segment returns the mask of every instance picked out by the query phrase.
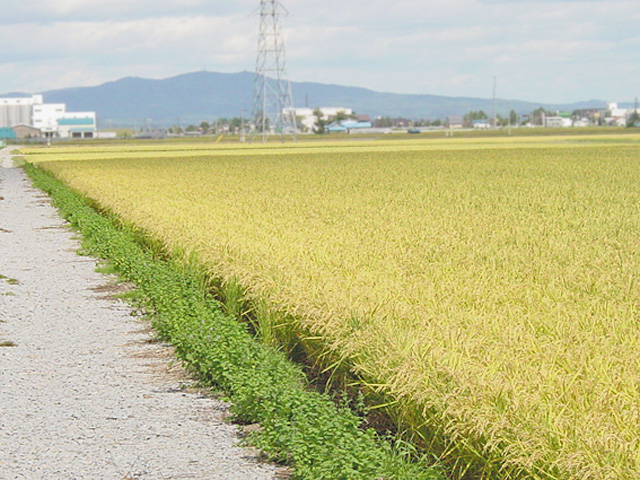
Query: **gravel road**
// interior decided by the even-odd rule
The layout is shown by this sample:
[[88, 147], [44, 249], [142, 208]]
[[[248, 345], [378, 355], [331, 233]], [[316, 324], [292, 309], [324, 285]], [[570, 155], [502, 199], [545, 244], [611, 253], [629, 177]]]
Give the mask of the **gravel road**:
[[161, 479], [202, 479], [257, 480], [278, 478], [277, 467], [257, 461], [255, 451], [238, 447], [238, 428], [224, 422], [227, 406], [218, 400], [181, 388], [185, 380], [170, 363], [167, 347], [150, 341], [152, 337], [144, 321], [131, 315], [130, 308], [110, 295], [110, 277], [95, 273], [96, 261], [76, 254], [78, 243], [42, 193], [34, 189], [22, 170], [13, 167], [6, 148], [0, 155], [0, 479], [56, 480]]

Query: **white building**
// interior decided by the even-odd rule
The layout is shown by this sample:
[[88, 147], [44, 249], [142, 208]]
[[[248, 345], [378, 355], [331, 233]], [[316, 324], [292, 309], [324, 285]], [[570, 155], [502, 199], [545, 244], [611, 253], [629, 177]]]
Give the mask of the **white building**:
[[5, 127], [10, 128], [20, 125], [30, 126], [39, 130], [46, 136], [58, 136], [62, 138], [94, 138], [97, 133], [96, 112], [66, 112], [66, 104], [45, 104], [42, 95], [33, 95], [32, 97], [18, 98], [0, 98], [0, 128]]
[[627, 123], [633, 114], [636, 113], [640, 114], [640, 109], [628, 108], [620, 108], [618, 103], [611, 102], [607, 104], [608, 115], [605, 119], [606, 124], [613, 126], [623, 127], [627, 125]]
[[588, 127], [591, 125], [589, 118], [580, 118], [582, 119], [575, 120], [573, 123], [573, 127], [579, 128], [583, 128]]
[[34, 105], [42, 104], [44, 98], [40, 95], [35, 95], [31, 97], [17, 98], [0, 98], [0, 128], [10, 128], [19, 125], [32, 125], [32, 118]]
[[544, 126], [550, 128], [567, 128], [573, 126], [573, 122], [571, 118], [559, 116], [545, 116], [544, 121]]
[[[312, 132], [317, 121], [317, 118], [314, 113], [317, 109], [305, 108], [293, 108], [296, 117], [302, 125], [304, 130]], [[349, 108], [337, 107], [321, 107], [318, 109], [322, 112], [323, 120], [328, 122], [332, 119], [338, 116], [338, 114], [345, 114], [347, 117], [353, 115], [353, 110]], [[289, 113], [290, 109], [285, 109], [285, 113]]]
[[58, 120], [58, 133], [61, 138], [94, 138], [97, 133], [95, 112], [69, 112]]
[[46, 135], [50, 136], [58, 132], [58, 121], [63, 118], [66, 112], [66, 104], [43, 104], [42, 102], [33, 106], [33, 110], [32, 125], [42, 131]]
[[626, 117], [627, 115], [628, 109], [619, 107], [618, 103], [612, 102], [611, 102], [607, 104], [607, 110], [609, 111], [610, 115], [611, 118], [615, 118]]

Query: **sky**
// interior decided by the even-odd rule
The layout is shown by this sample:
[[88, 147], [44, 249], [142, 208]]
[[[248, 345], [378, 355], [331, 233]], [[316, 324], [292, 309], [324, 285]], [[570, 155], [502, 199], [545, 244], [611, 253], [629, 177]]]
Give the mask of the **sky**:
[[[632, 101], [640, 94], [640, 0], [322, 0], [281, 0], [291, 15], [281, 18], [286, 47], [288, 77], [293, 81], [310, 81], [362, 87], [384, 92], [491, 98], [496, 77], [498, 98], [548, 103], [567, 103], [585, 100]], [[251, 15], [259, 6], [259, 0], [33, 0], [4, 2], [0, 16], [0, 93], [18, 92], [33, 93], [69, 87], [92, 86], [130, 76], [159, 79], [202, 70], [230, 73], [255, 70], [259, 16]]]

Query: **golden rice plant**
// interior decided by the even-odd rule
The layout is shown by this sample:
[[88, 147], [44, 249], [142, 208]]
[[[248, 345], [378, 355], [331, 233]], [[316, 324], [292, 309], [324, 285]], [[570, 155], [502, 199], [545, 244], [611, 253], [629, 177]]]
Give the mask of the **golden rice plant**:
[[197, 152], [179, 149], [54, 152], [31, 157], [74, 187], [172, 247], [197, 253], [214, 277], [242, 285], [249, 296], [280, 319], [293, 319], [284, 326], [342, 361], [389, 400], [391, 410], [418, 431], [435, 435], [423, 438], [444, 456], [467, 455], [484, 465], [477, 474], [486, 477], [591, 480], [640, 478], [640, 214], [640, 147], [635, 136], [616, 142], [530, 140], [379, 144], [201, 149]]

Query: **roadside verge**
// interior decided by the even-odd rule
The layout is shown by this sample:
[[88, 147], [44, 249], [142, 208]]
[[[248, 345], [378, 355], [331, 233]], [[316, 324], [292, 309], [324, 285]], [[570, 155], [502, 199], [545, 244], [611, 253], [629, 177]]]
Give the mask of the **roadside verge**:
[[61, 213], [84, 238], [83, 246], [90, 254], [106, 260], [123, 279], [137, 284], [140, 300], [152, 316], [152, 324], [159, 334], [173, 344], [179, 357], [193, 374], [203, 383], [221, 388], [227, 392], [233, 402], [232, 411], [238, 422], [249, 424], [258, 423], [262, 426], [250, 435], [249, 441], [267, 454], [270, 458], [294, 466], [294, 479], [348, 479], [431, 480], [443, 478], [439, 469], [433, 466], [428, 456], [419, 456], [407, 445], [399, 441], [383, 442], [373, 430], [361, 428], [362, 419], [348, 409], [339, 407], [332, 399], [309, 388], [301, 368], [289, 361], [283, 353], [254, 339], [246, 326], [224, 314], [215, 300], [208, 296], [196, 274], [169, 259], [158, 258], [140, 243], [133, 232], [122, 226], [115, 218], [98, 214], [86, 199], [71, 190], [48, 173], [27, 163], [24, 167], [36, 186], [51, 195], [55, 205]]

